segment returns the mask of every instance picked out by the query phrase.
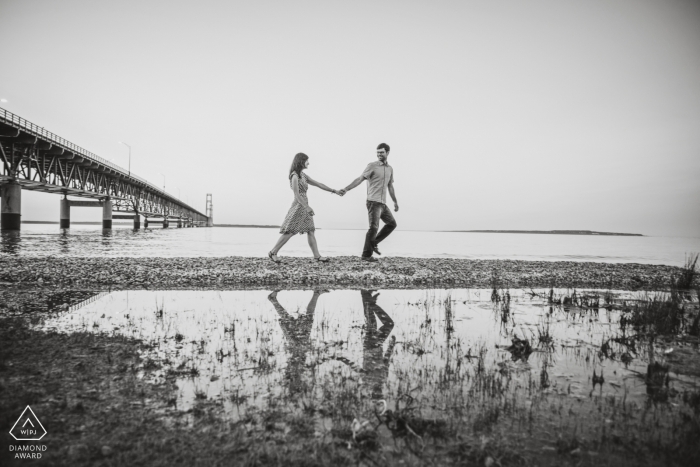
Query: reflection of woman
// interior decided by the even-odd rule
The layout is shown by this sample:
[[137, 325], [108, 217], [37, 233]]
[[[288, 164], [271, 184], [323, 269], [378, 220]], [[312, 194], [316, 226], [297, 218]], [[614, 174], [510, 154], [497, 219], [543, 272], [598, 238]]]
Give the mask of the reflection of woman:
[[314, 211], [309, 205], [306, 193], [309, 185], [315, 186], [338, 195], [339, 193], [323, 184], [312, 179], [302, 172], [309, 166], [309, 157], [302, 153], [297, 153], [293, 160], [289, 175], [290, 183], [295, 199], [286, 216], [280, 230], [281, 236], [268, 255], [273, 262], [280, 262], [277, 253], [293, 235], [306, 233], [309, 245], [316, 261], [328, 262], [328, 258], [322, 257], [319, 253], [315, 237], [315, 227], [313, 219]]
[[306, 314], [295, 319], [278, 303], [276, 291], [271, 293], [268, 298], [275, 308], [279, 315], [281, 327], [286, 339], [286, 350], [289, 358], [285, 372], [285, 378], [289, 386], [290, 392], [299, 392], [303, 387], [302, 375], [305, 369], [306, 355], [308, 351], [312, 349], [311, 340], [311, 332], [313, 324], [315, 310], [319, 296], [323, 293], [327, 293], [329, 291], [321, 290], [314, 292], [306, 310]]

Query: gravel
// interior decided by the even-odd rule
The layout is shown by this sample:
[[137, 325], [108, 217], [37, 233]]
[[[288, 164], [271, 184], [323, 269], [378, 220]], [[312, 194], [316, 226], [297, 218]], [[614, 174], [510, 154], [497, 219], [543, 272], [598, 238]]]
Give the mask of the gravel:
[[212, 288], [274, 287], [301, 288], [308, 286], [347, 287], [363, 287], [367, 286], [404, 288], [419, 287], [492, 287], [495, 281], [500, 287], [584, 287], [626, 290], [649, 289], [662, 289], [669, 286], [671, 277], [680, 273], [681, 268], [661, 265], [621, 264], [584, 262], [548, 262], [505, 260], [434, 259], [393, 257], [380, 259], [379, 263], [365, 263], [354, 257], [333, 257], [329, 263], [320, 263], [308, 258], [285, 258], [284, 264], [276, 264], [265, 258], [226, 257], [220, 258], [94, 258], [37, 258], [10, 256], [0, 256], [0, 285], [24, 285], [78, 288], [82, 287], [139, 288]]

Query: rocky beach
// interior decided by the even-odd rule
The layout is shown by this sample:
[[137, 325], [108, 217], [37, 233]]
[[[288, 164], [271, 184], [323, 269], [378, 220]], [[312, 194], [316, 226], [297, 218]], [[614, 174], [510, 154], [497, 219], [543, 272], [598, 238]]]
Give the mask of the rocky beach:
[[384, 258], [374, 264], [362, 262], [356, 257], [333, 257], [329, 263], [320, 263], [308, 258], [285, 258], [283, 263], [277, 265], [266, 258], [223, 257], [219, 258], [170, 258], [28, 257], [0, 256], [0, 284], [7, 286], [17, 285], [68, 288], [100, 287], [121, 288], [301, 288], [318, 285], [329, 287], [451, 288], [456, 287], [468, 288], [489, 287], [588, 287], [624, 290], [641, 290], [664, 289], [670, 285], [671, 278], [682, 273], [682, 268], [672, 266], [616, 263], [527, 261], [406, 258], [398, 257]]

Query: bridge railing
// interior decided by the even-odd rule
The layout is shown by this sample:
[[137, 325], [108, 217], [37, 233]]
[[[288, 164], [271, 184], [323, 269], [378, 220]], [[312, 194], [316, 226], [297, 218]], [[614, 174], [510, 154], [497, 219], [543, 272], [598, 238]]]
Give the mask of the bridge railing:
[[52, 142], [60, 145], [68, 149], [120, 172], [124, 175], [135, 179], [150, 185], [147, 181], [135, 175], [130, 175], [127, 171], [113, 163], [53, 133], [48, 131], [41, 127], [5, 109], [0, 108], [0, 119], [13, 124], [30, 133]]
[[88, 159], [92, 160], [119, 172], [126, 177], [139, 181], [155, 191], [163, 194], [187, 208], [193, 211], [198, 212], [171, 194], [140, 177], [133, 174], [113, 163], [39, 126], [5, 109], [0, 108], [0, 121], [8, 122], [35, 136], [39, 136], [46, 140], [60, 145]]

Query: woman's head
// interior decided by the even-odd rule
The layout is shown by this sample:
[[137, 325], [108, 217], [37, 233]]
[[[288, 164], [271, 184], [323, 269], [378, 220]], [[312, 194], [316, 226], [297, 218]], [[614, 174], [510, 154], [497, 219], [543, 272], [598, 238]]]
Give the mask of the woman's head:
[[308, 161], [309, 157], [303, 153], [297, 153], [294, 158], [290, 169], [289, 176], [291, 177], [294, 172], [300, 177], [301, 175], [301, 171], [305, 169], [308, 165]]

